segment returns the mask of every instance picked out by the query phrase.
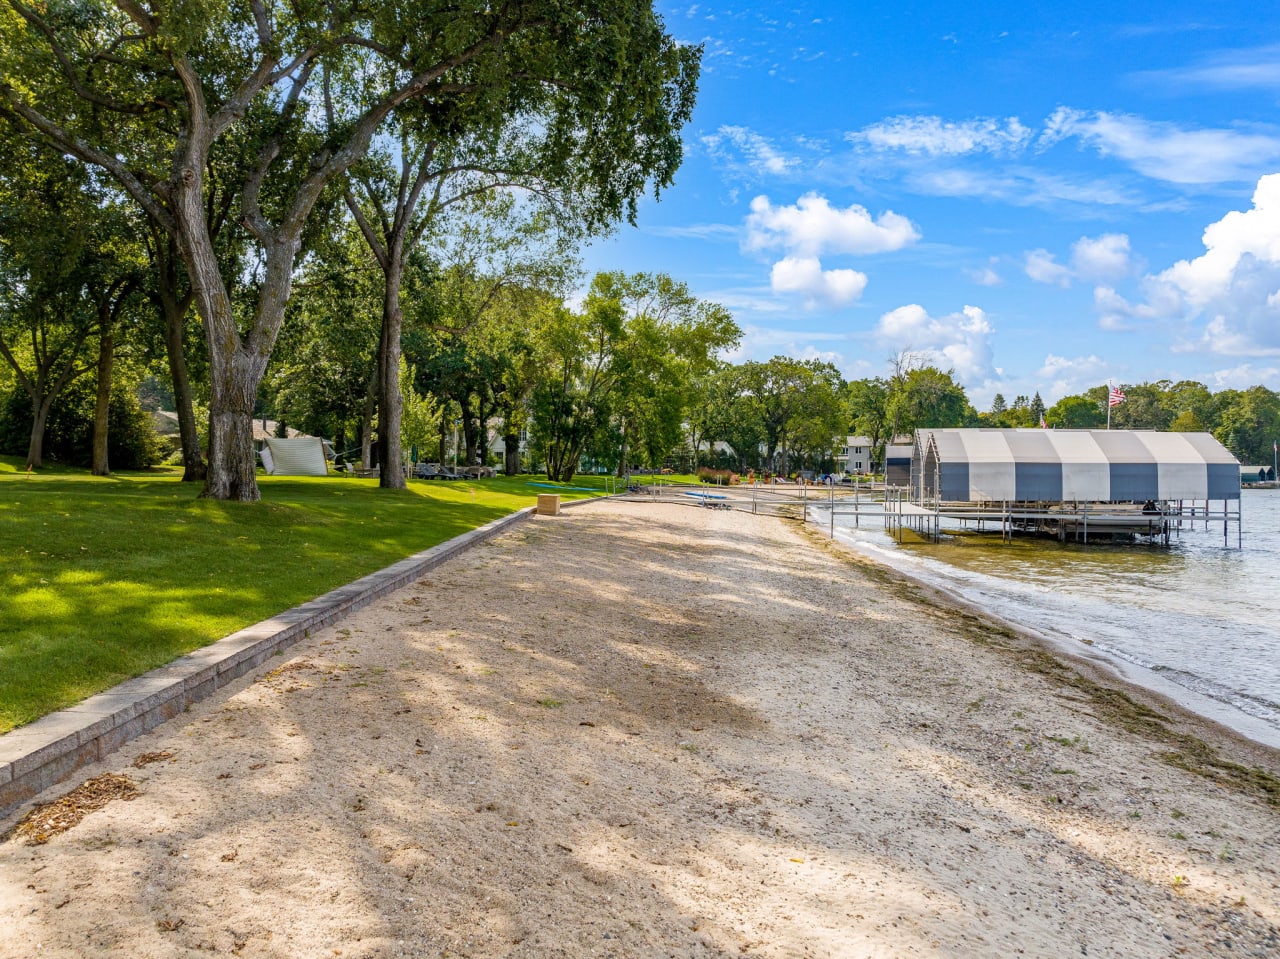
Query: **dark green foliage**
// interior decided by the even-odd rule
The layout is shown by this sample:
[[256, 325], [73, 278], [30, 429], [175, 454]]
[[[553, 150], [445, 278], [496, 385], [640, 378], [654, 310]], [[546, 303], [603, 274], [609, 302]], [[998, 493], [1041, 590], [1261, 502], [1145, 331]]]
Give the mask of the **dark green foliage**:
[[142, 380], [138, 388], [139, 401], [144, 409], [150, 411], [175, 409], [175, 399], [172, 387], [166, 380], [153, 374], [148, 374]]
[[[160, 461], [165, 452], [163, 444], [133, 389], [126, 384], [117, 384], [112, 391], [109, 409], [108, 461], [112, 469], [137, 470], [149, 468]], [[85, 376], [66, 388], [52, 406], [45, 434], [44, 451], [46, 459], [66, 465], [87, 467], [91, 465], [94, 404], [93, 381]], [[12, 389], [0, 399], [0, 453], [25, 456], [29, 444], [32, 421], [31, 401], [22, 389]]]
[[[1280, 394], [1260, 385], [1243, 390], [1226, 389], [1214, 394], [1199, 382], [1162, 380], [1151, 383], [1120, 384], [1127, 400], [1111, 408], [1110, 426], [1115, 429], [1163, 430], [1194, 432], [1209, 431], [1245, 464], [1271, 464], [1274, 454], [1273, 443], [1280, 439]], [[1079, 395], [1064, 397], [1045, 413], [1050, 428], [1103, 428], [1107, 422], [1107, 386], [1099, 385]]]

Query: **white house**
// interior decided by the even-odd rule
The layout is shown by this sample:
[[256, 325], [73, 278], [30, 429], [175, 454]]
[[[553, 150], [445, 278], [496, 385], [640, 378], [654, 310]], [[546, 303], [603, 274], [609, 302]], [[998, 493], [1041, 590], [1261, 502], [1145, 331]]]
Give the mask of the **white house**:
[[851, 474], [860, 474], [872, 472], [872, 451], [870, 437], [849, 435], [846, 440], [845, 455], [845, 471]]

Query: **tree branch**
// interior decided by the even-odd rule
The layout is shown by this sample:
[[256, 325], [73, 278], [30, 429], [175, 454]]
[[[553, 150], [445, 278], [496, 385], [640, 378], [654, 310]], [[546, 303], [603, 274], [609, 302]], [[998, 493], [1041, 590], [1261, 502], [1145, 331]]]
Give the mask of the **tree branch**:
[[148, 37], [154, 37], [158, 29], [157, 21], [135, 0], [115, 0], [115, 5], [140, 27]]
[[108, 110], [129, 115], [144, 115], [160, 108], [154, 104], [132, 104], [106, 97], [86, 85], [75, 68], [72, 61], [63, 48], [56, 33], [42, 17], [18, 0], [8, 0], [10, 6], [34, 29], [43, 35], [59, 67], [59, 71], [67, 80], [73, 93], [79, 98]]
[[6, 107], [49, 138], [55, 145], [87, 163], [98, 166], [112, 174], [132, 197], [150, 216], [170, 230], [177, 229], [173, 214], [161, 200], [168, 198], [157, 195], [158, 191], [147, 186], [140, 176], [114, 155], [91, 146], [19, 99], [13, 89], [8, 84], [0, 84], [0, 112]]
[[363, 210], [357, 201], [349, 184], [344, 191], [344, 197], [347, 205], [380, 266], [384, 271], [388, 268], [389, 262], [387, 247], [369, 222]]

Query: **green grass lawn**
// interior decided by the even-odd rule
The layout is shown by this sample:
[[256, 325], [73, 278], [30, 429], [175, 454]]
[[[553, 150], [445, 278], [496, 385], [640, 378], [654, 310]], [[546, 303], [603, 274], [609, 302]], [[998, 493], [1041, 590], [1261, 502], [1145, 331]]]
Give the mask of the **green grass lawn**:
[[[0, 458], [0, 733], [31, 721], [394, 562], [533, 503], [552, 484], [537, 476], [451, 482], [410, 480], [408, 491], [380, 491], [375, 481], [341, 476], [322, 478], [258, 477], [263, 499], [254, 505], [197, 500], [198, 487], [180, 482], [179, 473], [126, 473], [103, 478], [72, 470], [43, 470], [28, 476], [20, 459]], [[603, 478], [579, 477], [569, 486], [603, 489]], [[594, 494], [565, 489], [566, 500]]]

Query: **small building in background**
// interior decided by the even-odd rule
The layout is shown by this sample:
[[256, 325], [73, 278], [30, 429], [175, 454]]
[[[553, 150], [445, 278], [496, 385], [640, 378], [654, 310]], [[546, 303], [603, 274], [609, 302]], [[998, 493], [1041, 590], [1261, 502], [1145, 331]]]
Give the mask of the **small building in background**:
[[846, 437], [845, 456], [845, 472], [856, 475], [869, 473], [874, 471], [874, 466], [872, 458], [873, 452], [869, 436], [850, 435]]
[[1242, 484], [1251, 485], [1273, 483], [1276, 479], [1275, 468], [1270, 466], [1241, 465], [1240, 470], [1240, 479]]

